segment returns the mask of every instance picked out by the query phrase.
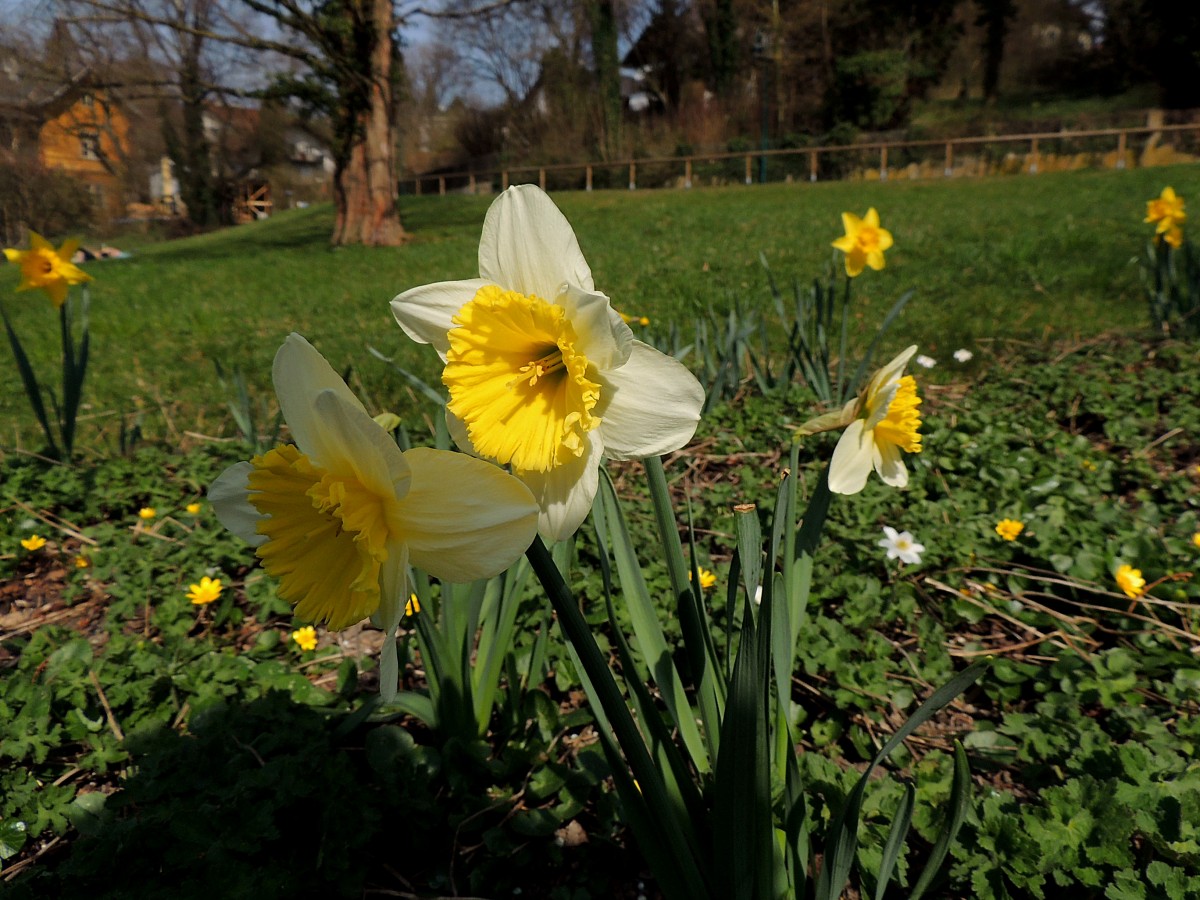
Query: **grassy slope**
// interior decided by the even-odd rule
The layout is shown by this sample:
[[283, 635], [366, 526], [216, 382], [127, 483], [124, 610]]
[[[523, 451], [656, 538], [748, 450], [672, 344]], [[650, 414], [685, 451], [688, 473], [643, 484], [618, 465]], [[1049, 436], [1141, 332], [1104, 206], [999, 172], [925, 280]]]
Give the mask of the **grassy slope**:
[[[895, 343], [914, 340], [935, 357], [992, 336], [1060, 338], [1142, 329], [1145, 319], [1134, 258], [1147, 232], [1141, 221], [1145, 200], [1170, 183], [1185, 197], [1200, 197], [1200, 170], [1192, 166], [1121, 172], [1082, 172], [968, 181], [804, 184], [676, 191], [570, 193], [555, 196], [575, 228], [601, 288], [624, 310], [663, 319], [686, 319], [699, 309], [768, 300], [757, 254], [763, 252], [780, 280], [812, 278], [828, 262], [841, 211], [876, 206], [897, 240], [884, 274], [860, 278], [855, 291], [871, 325], [901, 292], [912, 287], [917, 294], [892, 336]], [[146, 429], [172, 436], [156, 411], [166, 410], [172, 429], [220, 430], [223, 396], [211, 360], [243, 370], [260, 390], [268, 385], [270, 359], [283, 336], [294, 329], [308, 336], [338, 368], [354, 365], [379, 406], [403, 407], [390, 374], [365, 351], [372, 344], [432, 378], [433, 356], [407, 344], [388, 313], [387, 302], [398, 291], [430, 281], [473, 276], [479, 228], [490, 200], [484, 197], [407, 198], [403, 213], [415, 240], [403, 249], [328, 248], [329, 208], [302, 210], [236, 229], [142, 249], [130, 260], [93, 265], [93, 367], [84, 399], [101, 418], [81, 429], [84, 444], [115, 434], [114, 411], [147, 410]], [[40, 373], [56, 371], [58, 326], [40, 295], [12, 295], [17, 272], [0, 267], [0, 294]], [[33, 422], [11, 362], [0, 364], [0, 448], [31, 444]]]

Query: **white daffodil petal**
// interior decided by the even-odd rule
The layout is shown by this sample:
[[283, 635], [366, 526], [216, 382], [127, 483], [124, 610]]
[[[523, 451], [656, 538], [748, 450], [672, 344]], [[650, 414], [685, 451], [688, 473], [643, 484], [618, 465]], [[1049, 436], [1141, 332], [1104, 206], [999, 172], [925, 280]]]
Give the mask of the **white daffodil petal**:
[[416, 447], [404, 454], [413, 474], [410, 491], [400, 504], [405, 539], [412, 564], [445, 581], [462, 582], [491, 577], [505, 570], [530, 545], [537, 530], [538, 508], [527, 486], [495, 465], [466, 455]]
[[632, 330], [612, 308], [608, 297], [602, 294], [584, 291], [572, 285], [567, 285], [565, 290], [556, 297], [556, 303], [563, 308], [579, 340], [579, 347], [592, 365], [601, 370], [612, 368], [622, 365], [628, 360], [634, 341]]
[[275, 355], [272, 372], [273, 381], [284, 420], [288, 425], [299, 448], [310, 456], [321, 457], [321, 437], [325, 430], [315, 409], [315, 398], [323, 391], [331, 391], [368, 418], [366, 411], [341, 378], [318, 351], [302, 336], [291, 333]]
[[574, 533], [589, 514], [598, 486], [599, 470], [602, 454], [600, 442], [593, 431], [588, 437], [588, 451], [581, 457], [544, 473], [530, 472], [515, 473], [529, 488], [540, 509], [538, 532], [550, 542], [566, 539]]
[[917, 351], [917, 345], [911, 345], [878, 370], [872, 378], [868, 394], [873, 393], [883, 386], [896, 381], [901, 377], [905, 368]]
[[704, 401], [703, 388], [689, 370], [676, 360], [635, 339], [628, 361], [621, 367], [599, 373], [602, 399], [594, 411], [603, 419], [599, 428], [606, 456], [616, 459], [641, 458], [677, 450], [691, 439], [699, 421]]
[[444, 359], [449, 348], [448, 333], [452, 326], [452, 319], [475, 295], [478, 290], [488, 282], [479, 278], [465, 280], [434, 283], [414, 288], [400, 294], [391, 301], [391, 309], [397, 322], [408, 337], [417, 342], [432, 345]]
[[396, 628], [385, 629], [384, 641], [380, 651], [379, 670], [379, 684], [380, 696], [383, 703], [389, 703], [394, 700], [398, 692], [400, 675], [399, 670], [398, 649], [396, 641]]
[[249, 462], [240, 462], [226, 469], [211, 485], [207, 496], [220, 523], [232, 533], [254, 546], [258, 546], [267, 540], [267, 536], [258, 533], [257, 526], [261, 517], [258, 511], [248, 500], [248, 477], [255, 467]]
[[445, 414], [445, 420], [450, 437], [461, 451], [472, 456], [479, 456], [472, 442], [465, 422], [447, 410]]
[[323, 390], [314, 398], [313, 405], [316, 416], [313, 438], [317, 443], [309, 453], [314, 463], [337, 475], [352, 474], [365, 487], [379, 497], [403, 497], [408, 490], [411, 474], [404, 456], [392, 438], [362, 409], [361, 404], [348, 404], [342, 395], [330, 390]]
[[507, 189], [490, 207], [485, 219], [479, 249], [479, 270], [481, 277], [506, 289], [552, 301], [557, 295], [563, 283], [569, 283], [589, 292], [594, 290], [592, 275], [569, 222], [549, 197], [535, 185], [517, 185]]
[[874, 461], [874, 466], [881, 479], [890, 486], [902, 488], [908, 485], [908, 471], [902, 457], [901, 450], [897, 445], [885, 442], [877, 445]]
[[380, 568], [380, 605], [370, 617], [372, 624], [386, 632], [394, 632], [403, 616], [409, 593], [407, 574], [409, 555], [408, 549], [402, 539], [389, 540], [387, 558]]
[[829, 466], [828, 477], [828, 486], [833, 493], [846, 494], [855, 494], [862, 490], [873, 467], [874, 442], [873, 435], [865, 430], [864, 420], [858, 419], [851, 423], [843, 433], [837, 444]]

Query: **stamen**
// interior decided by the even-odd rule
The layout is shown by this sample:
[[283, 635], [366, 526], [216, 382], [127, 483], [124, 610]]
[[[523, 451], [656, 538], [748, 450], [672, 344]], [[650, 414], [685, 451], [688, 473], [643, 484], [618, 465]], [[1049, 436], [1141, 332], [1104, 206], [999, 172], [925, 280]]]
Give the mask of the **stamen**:
[[515, 384], [528, 376], [528, 384], [535, 387], [538, 380], [565, 367], [561, 350], [557, 348], [556, 349], [537, 360], [532, 361], [520, 367], [518, 371], [523, 376], [512, 383]]

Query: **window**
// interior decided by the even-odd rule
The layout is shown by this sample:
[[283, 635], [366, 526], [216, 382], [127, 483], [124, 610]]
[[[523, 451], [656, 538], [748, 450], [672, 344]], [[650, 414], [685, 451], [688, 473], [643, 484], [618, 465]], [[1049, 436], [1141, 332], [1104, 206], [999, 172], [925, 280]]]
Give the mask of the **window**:
[[85, 159], [96, 160], [100, 159], [100, 154], [99, 135], [95, 132], [84, 132], [80, 134], [81, 148], [81, 156]]

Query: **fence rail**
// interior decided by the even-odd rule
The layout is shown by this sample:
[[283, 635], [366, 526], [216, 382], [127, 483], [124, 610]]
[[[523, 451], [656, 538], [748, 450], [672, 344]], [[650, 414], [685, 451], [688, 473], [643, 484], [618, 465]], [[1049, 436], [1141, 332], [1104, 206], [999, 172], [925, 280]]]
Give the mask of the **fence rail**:
[[[452, 192], [491, 193], [515, 183], [535, 182], [544, 189], [592, 189], [596, 187], [690, 187], [707, 176], [713, 183], [754, 182], [757, 162], [757, 180], [815, 180], [860, 177], [884, 180], [890, 177], [925, 178], [1042, 171], [1055, 168], [1134, 167], [1200, 159], [1200, 123], [903, 141], [884, 141], [785, 149], [759, 149], [596, 162], [511, 166], [501, 168], [406, 176], [399, 181], [402, 192], [446, 194]], [[996, 160], [993, 147], [1028, 147], [1020, 156], [1012, 149]], [[1073, 145], [1088, 147], [1073, 154], [1062, 151]], [[777, 178], [767, 177], [773, 163]], [[639, 171], [646, 175], [639, 186]]]

